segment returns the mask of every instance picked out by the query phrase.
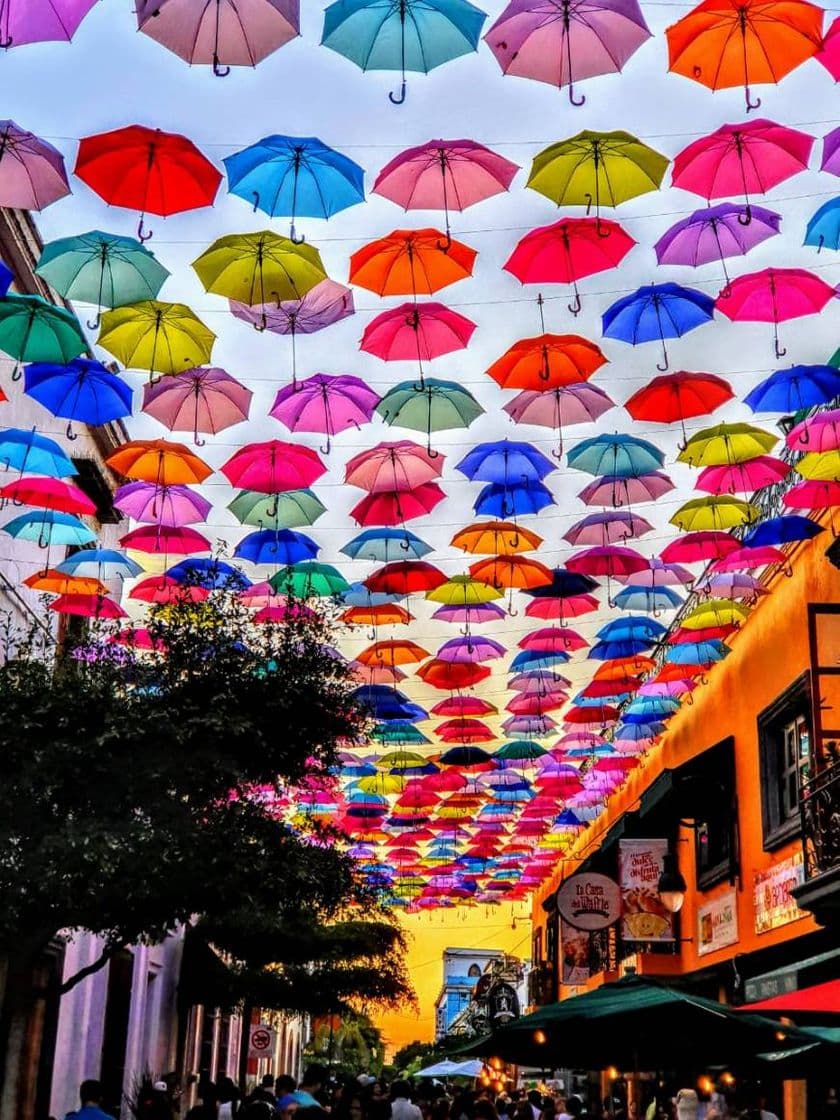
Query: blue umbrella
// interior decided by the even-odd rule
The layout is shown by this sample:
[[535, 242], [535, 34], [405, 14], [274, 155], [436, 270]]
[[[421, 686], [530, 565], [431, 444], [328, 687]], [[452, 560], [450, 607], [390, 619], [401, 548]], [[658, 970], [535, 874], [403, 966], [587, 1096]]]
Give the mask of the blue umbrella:
[[356, 606], [367, 607], [374, 607], [397, 602], [406, 596], [400, 594], [370, 591], [361, 581], [350, 585], [348, 589], [340, 595], [342, 604], [348, 607]]
[[369, 709], [375, 718], [382, 720], [387, 719], [407, 720], [413, 722], [428, 719], [428, 713], [424, 709], [410, 701], [404, 693], [390, 686], [382, 685], [367, 685], [357, 688], [352, 695], [359, 704]]
[[550, 669], [553, 665], [570, 661], [570, 655], [564, 651], [523, 650], [514, 657], [510, 663], [509, 670], [515, 674], [529, 669]]
[[235, 549], [234, 556], [257, 564], [291, 565], [303, 560], [315, 559], [319, 551], [319, 547], [309, 536], [287, 529], [265, 529], [250, 533], [241, 540]]
[[650, 442], [627, 434], [616, 434], [597, 436], [583, 441], [567, 453], [569, 466], [596, 476], [609, 476], [617, 478], [634, 478], [657, 470], [664, 462], [664, 454]]
[[427, 73], [438, 66], [476, 49], [486, 14], [465, 0], [337, 0], [325, 10], [322, 44], [340, 53], [364, 70], [398, 70], [402, 73], [400, 94], [389, 93], [390, 101], [400, 105], [406, 97], [406, 71]]
[[808, 221], [804, 245], [817, 247], [819, 253], [824, 247], [835, 250], [840, 249], [840, 198], [834, 198], [822, 205]]
[[10, 286], [14, 279], [14, 275], [10, 269], [6, 266], [4, 262], [0, 261], [0, 298], [6, 295]]
[[665, 723], [658, 721], [653, 721], [646, 723], [623, 723], [617, 727], [613, 739], [618, 742], [637, 742], [655, 737], [665, 731]]
[[555, 500], [549, 489], [542, 482], [528, 482], [508, 485], [491, 482], [482, 489], [473, 506], [474, 512], [480, 516], [491, 516], [504, 519], [520, 516], [535, 515], [548, 506], [555, 504]]
[[37, 400], [54, 415], [68, 420], [66, 435], [71, 440], [77, 438], [72, 429], [72, 420], [92, 425], [100, 425], [132, 414], [132, 387], [99, 362], [84, 358], [75, 358], [65, 365], [48, 363], [33, 363], [25, 368], [24, 392]]
[[295, 219], [299, 216], [327, 219], [337, 212], [364, 201], [364, 170], [347, 157], [329, 147], [318, 138], [271, 135], [223, 160], [227, 172], [229, 192], [247, 200], [270, 216], [286, 216], [291, 218], [290, 239], [295, 240]]
[[558, 467], [553, 462], [529, 443], [503, 440], [478, 444], [456, 465], [456, 469], [472, 481], [479, 481], [503, 485], [518, 485], [528, 482], [537, 483]]
[[627, 637], [627, 638], [597, 642], [593, 644], [588, 653], [588, 659], [608, 661], [617, 658], [631, 657], [649, 649], [655, 644], [655, 640], [651, 638], [641, 638]]
[[729, 653], [728, 647], [718, 640], [676, 643], [668, 647], [665, 653], [665, 661], [674, 664], [697, 665], [706, 664], [723, 660]]
[[68, 557], [56, 566], [58, 570], [66, 574], [76, 574], [84, 576], [92, 576], [104, 580], [120, 577], [138, 576], [143, 570], [140, 565], [116, 550], [103, 548], [101, 549], [84, 549]]
[[[572, 703], [573, 706], [585, 708], [589, 707], [594, 708], [600, 708], [607, 702], [612, 704], [615, 698], [611, 697], [607, 698], [590, 696], [585, 695], [584, 692], [580, 692], [573, 698]], [[625, 696], [630, 694], [616, 694], [616, 696]]]
[[167, 569], [166, 575], [177, 582], [188, 583], [210, 590], [243, 590], [251, 586], [251, 581], [247, 579], [241, 571], [224, 561], [214, 558], [204, 558], [190, 557]]
[[622, 722], [627, 725], [632, 726], [648, 725], [652, 722], [666, 721], [673, 713], [671, 712], [633, 712], [628, 709], [622, 713]]
[[567, 598], [590, 593], [599, 587], [597, 581], [582, 573], [573, 572], [565, 568], [555, 568], [552, 572], [552, 583], [525, 590], [525, 594], [534, 598]]
[[669, 367], [665, 339], [679, 337], [711, 320], [713, 316], [715, 303], [711, 297], [699, 291], [669, 282], [645, 286], [613, 303], [602, 316], [603, 335], [635, 345], [645, 342], [658, 340], [662, 344], [663, 364], [657, 364], [657, 368], [663, 371]]
[[803, 515], [783, 515], [766, 519], [745, 535], [743, 542], [744, 547], [749, 548], [766, 546], [777, 547], [784, 544], [813, 539], [825, 530], [822, 527]]
[[77, 474], [77, 469], [56, 442], [31, 430], [9, 428], [0, 430], [0, 466], [8, 470], [14, 470], [59, 478]]
[[748, 393], [744, 402], [755, 412], [769, 412], [792, 413], [830, 402], [840, 395], [840, 371], [830, 365], [796, 365], [787, 369], [777, 370]]
[[646, 616], [624, 616], [616, 619], [606, 624], [597, 632], [596, 637], [602, 640], [611, 640], [627, 638], [649, 638], [658, 639], [666, 632], [666, 628], [661, 624]]
[[404, 528], [376, 528], [363, 531], [345, 545], [340, 551], [352, 559], [362, 559], [385, 563], [408, 559], [421, 559], [432, 551], [431, 547], [417, 535]]
[[620, 608], [626, 610], [641, 610], [652, 612], [672, 609], [681, 605], [685, 599], [671, 588], [665, 587], [650, 588], [627, 585], [613, 597], [613, 602]]
[[680, 709], [680, 702], [676, 698], [664, 697], [638, 697], [629, 704], [623, 713], [624, 717], [645, 715], [650, 716], [664, 716], [673, 714]]
[[17, 516], [2, 526], [2, 530], [15, 538], [30, 541], [36, 541], [42, 549], [54, 545], [81, 547], [97, 539], [95, 533], [76, 516], [52, 510], [40, 510]]

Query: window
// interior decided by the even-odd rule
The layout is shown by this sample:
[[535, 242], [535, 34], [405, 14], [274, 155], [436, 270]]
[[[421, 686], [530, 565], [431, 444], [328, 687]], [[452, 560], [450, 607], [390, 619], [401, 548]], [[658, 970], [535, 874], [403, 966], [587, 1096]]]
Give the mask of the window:
[[468, 978], [480, 978], [482, 973], [479, 965], [474, 963], [469, 967], [468, 974]]
[[800, 789], [810, 776], [811, 768], [810, 694], [809, 677], [806, 673], [791, 685], [778, 700], [758, 716], [758, 732], [761, 768], [764, 847], [768, 850], [775, 848], [800, 831]]
[[717, 883], [733, 876], [737, 808], [734, 803], [735, 776], [734, 769], [734, 739], [728, 738], [694, 759], [684, 776], [679, 775], [680, 793], [687, 798], [684, 815], [693, 821], [696, 872], [698, 889], [707, 890]]

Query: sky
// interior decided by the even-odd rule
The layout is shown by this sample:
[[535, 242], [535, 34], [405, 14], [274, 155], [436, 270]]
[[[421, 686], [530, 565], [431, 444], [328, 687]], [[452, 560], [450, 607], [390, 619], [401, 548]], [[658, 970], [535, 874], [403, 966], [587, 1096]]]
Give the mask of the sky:
[[[319, 45], [323, 6], [318, 0], [303, 0], [301, 36], [252, 71], [241, 69], [220, 80], [206, 68], [192, 68], [136, 30], [131, 0], [101, 0], [72, 43], [10, 50], [0, 61], [3, 114], [59, 146], [72, 169], [78, 138], [136, 122], [189, 136], [214, 163], [270, 133], [318, 137], [364, 166], [368, 191], [379, 169], [402, 149], [436, 137], [467, 137], [485, 143], [521, 166], [511, 191], [452, 218], [453, 235], [479, 251], [473, 276], [436, 296], [479, 324], [469, 349], [440, 359], [427, 372], [466, 385], [486, 410], [469, 430], [439, 433], [435, 444], [444, 455], [445, 503], [409, 527], [435, 547], [431, 559], [451, 574], [465, 570], [462, 555], [448, 544], [454, 532], [469, 521], [479, 488], [453, 469], [477, 441], [524, 438], [547, 453], [557, 444], [547, 429], [513, 426], [500, 406], [510, 399], [483, 371], [515, 340], [540, 333], [535, 288], [524, 288], [501, 267], [521, 235], [559, 216], [551, 201], [524, 187], [529, 163], [541, 149], [582, 129], [627, 129], [667, 156], [724, 123], [744, 120], [742, 90], [716, 92], [668, 73], [664, 30], [691, 6], [654, 0], [642, 5], [653, 36], [629, 62], [623, 75], [597, 78], [578, 87], [588, 97], [583, 108], [570, 108], [565, 93], [533, 81], [504, 77], [486, 46], [429, 74], [410, 76], [406, 104], [396, 107], [388, 99], [397, 75], [361, 72], [347, 60]], [[219, 235], [269, 228], [286, 234], [286, 221], [255, 213], [245, 201], [225, 194], [224, 184], [214, 208], [164, 219], [148, 218], [154, 236], [148, 245], [171, 272], [160, 298], [185, 302], [219, 335], [212, 360], [255, 390], [250, 421], [209, 440], [200, 453], [217, 468], [243, 443], [290, 435], [267, 414], [276, 390], [290, 380], [289, 339], [258, 332], [231, 317], [225, 300], [204, 291], [190, 264]], [[578, 333], [599, 342], [610, 361], [593, 379], [620, 405], [655, 374], [658, 348], [601, 340], [600, 315], [612, 301], [653, 280], [674, 280], [715, 295], [724, 282], [719, 264], [694, 269], [657, 267], [652, 244], [672, 223], [703, 205], [703, 199], [670, 187], [668, 174], [663, 189], [633, 200], [612, 214], [638, 243], [618, 269], [581, 282], [583, 311], [574, 319], [568, 310], [570, 292], [562, 285], [544, 287], [546, 330]], [[518, 936], [501, 907], [486, 921], [483, 911], [465, 909], [410, 918], [413, 941], [409, 960], [420, 995], [421, 1016], [405, 1013], [385, 1020], [387, 1035], [396, 1044], [430, 1033], [442, 948], [472, 942], [510, 948]], [[733, 276], [773, 265], [809, 268], [833, 285], [840, 280], [837, 254], [802, 247], [805, 223], [816, 208], [840, 192], [836, 178], [817, 172], [819, 143], [809, 170], [757, 200], [782, 214], [782, 234], [729, 263]], [[719, 315], [714, 323], [669, 344], [671, 369], [707, 370], [729, 378], [738, 398], [777, 367], [769, 324], [731, 323]], [[381, 393], [414, 372], [411, 367], [382, 363], [357, 349], [362, 331], [374, 314], [394, 303], [357, 289], [355, 316], [298, 343], [298, 373], [356, 373]], [[311, 531], [326, 562], [338, 562], [349, 578], [364, 579], [373, 565], [347, 561], [338, 551], [356, 531], [347, 513], [363, 494], [342, 484], [345, 461], [380, 440], [423, 437], [376, 422], [373, 427], [340, 435], [328, 459], [329, 473], [315, 488], [329, 510]], [[374, 196], [325, 223], [301, 218], [297, 229], [319, 248], [330, 277], [346, 283], [349, 255], [369, 240], [395, 229], [436, 223], [441, 215], [425, 212], [405, 214], [387, 199]], [[819, 65], [810, 61], [777, 87], [761, 86], [761, 114], [820, 137], [840, 123], [838, 89]], [[628, 430], [658, 443], [677, 488], [654, 507], [640, 509], [655, 527], [637, 546], [653, 556], [677, 533], [667, 520], [693, 494], [694, 472], [674, 461], [680, 433], [660, 425], [633, 423], [619, 406], [595, 425], [583, 425], [568, 433], [567, 446], [601, 431]], [[133, 236], [137, 215], [108, 207], [76, 178], [72, 196], [42, 212], [37, 221], [45, 241], [97, 228]], [[557, 503], [527, 524], [546, 538], [537, 558], [553, 567], [574, 551], [561, 536], [588, 511], [575, 496], [589, 478], [564, 463], [547, 479]], [[781, 325], [786, 362], [822, 363], [837, 348], [840, 313], [835, 300], [821, 315]], [[232, 547], [243, 533], [225, 506], [234, 494], [219, 474], [203, 487], [215, 506], [206, 533]], [[411, 601], [418, 618], [409, 636], [430, 649], [454, 632], [430, 619], [429, 606]], [[531, 624], [521, 610], [485, 630], [513, 651]], [[480, 694], [504, 707], [504, 668], [498, 662]], [[140, 414], [129, 422], [132, 436], [165, 436], [158, 423]], [[589, 679], [593, 665], [578, 657], [563, 671], [576, 683]], [[752, 418], [737, 399], [716, 414], [715, 420]], [[603, 609], [578, 626], [587, 639], [610, 617]], [[425, 707], [441, 697], [414, 681], [407, 689]], [[367, 639], [344, 637], [341, 647], [354, 656]], [[491, 21], [501, 12], [504, 0], [483, 0]], [[126, 377], [139, 391], [146, 375], [128, 371]], [[322, 437], [298, 436], [299, 441], [318, 449]], [[691, 420], [688, 434], [713, 421]]]

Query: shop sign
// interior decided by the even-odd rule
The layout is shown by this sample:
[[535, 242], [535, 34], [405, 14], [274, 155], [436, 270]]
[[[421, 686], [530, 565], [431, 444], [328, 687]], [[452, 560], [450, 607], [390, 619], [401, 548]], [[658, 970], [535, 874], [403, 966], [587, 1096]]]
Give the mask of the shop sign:
[[565, 985], [581, 985], [590, 979], [590, 933], [573, 926], [561, 918], [560, 923], [561, 955], [561, 983]]
[[697, 915], [698, 925], [698, 955], [703, 956], [738, 942], [737, 899], [735, 890], [731, 890], [699, 907]]
[[273, 1058], [275, 1037], [273, 1028], [262, 1024], [255, 1024], [250, 1027], [248, 1054], [250, 1058]]
[[755, 872], [753, 882], [755, 925], [755, 933], [761, 934], [780, 927], [807, 916], [798, 906], [791, 894], [791, 890], [804, 883], [804, 866], [802, 853], [798, 853], [778, 863], [767, 871]]
[[664, 858], [668, 850], [668, 841], [664, 839], [621, 839], [619, 843], [619, 881], [621, 892], [621, 936], [625, 941], [670, 942], [674, 940], [673, 917], [664, 906], [658, 894], [657, 885], [663, 868]]
[[557, 908], [562, 918], [570, 925], [580, 930], [591, 931], [605, 928], [617, 921], [621, 913], [621, 894], [618, 884], [607, 876], [594, 873], [580, 873], [572, 876], [564, 882], [557, 892]]

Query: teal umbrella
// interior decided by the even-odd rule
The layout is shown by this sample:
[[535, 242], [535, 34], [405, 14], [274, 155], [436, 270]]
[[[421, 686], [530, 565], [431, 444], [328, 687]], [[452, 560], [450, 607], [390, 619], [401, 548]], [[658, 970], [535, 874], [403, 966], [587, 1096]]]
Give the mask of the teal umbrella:
[[400, 94], [388, 94], [392, 103], [401, 104], [406, 98], [406, 71], [426, 73], [438, 66], [476, 49], [487, 14], [466, 0], [337, 0], [325, 10], [322, 44], [340, 53], [364, 70], [393, 70], [401, 72]]
[[431, 433], [440, 430], [467, 428], [485, 411], [467, 390], [457, 383], [427, 377], [421, 385], [412, 381], [402, 382], [387, 392], [375, 409], [388, 424], [426, 433], [428, 454], [434, 458], [439, 453], [431, 449]]
[[311, 489], [298, 489], [275, 494], [265, 494], [250, 490], [241, 490], [227, 507], [241, 523], [261, 528], [282, 529], [313, 525], [327, 509]]
[[75, 316], [64, 308], [58, 307], [36, 295], [17, 295], [11, 294], [0, 300], [0, 350], [19, 361], [12, 378], [19, 381], [21, 375], [20, 362], [41, 362], [65, 364], [82, 354], [88, 347]]
[[274, 590], [281, 594], [290, 595], [297, 598], [322, 597], [331, 597], [339, 595], [348, 589], [349, 585], [342, 575], [330, 565], [314, 561], [304, 561], [283, 568], [268, 580]]
[[[43, 249], [35, 271], [46, 279], [55, 290], [64, 297], [108, 308], [112, 308], [156, 298], [169, 273], [157, 260], [153, 254], [136, 239], [94, 230], [83, 234], [50, 242]], [[98, 322], [88, 324], [94, 330]]]
[[95, 540], [95, 535], [89, 527], [76, 516], [53, 510], [39, 510], [35, 512], [21, 514], [2, 526], [3, 531], [17, 539], [37, 542], [42, 549], [54, 545], [81, 547]]

